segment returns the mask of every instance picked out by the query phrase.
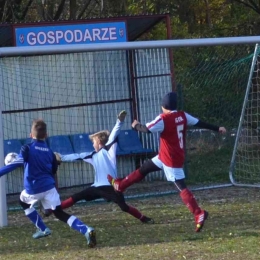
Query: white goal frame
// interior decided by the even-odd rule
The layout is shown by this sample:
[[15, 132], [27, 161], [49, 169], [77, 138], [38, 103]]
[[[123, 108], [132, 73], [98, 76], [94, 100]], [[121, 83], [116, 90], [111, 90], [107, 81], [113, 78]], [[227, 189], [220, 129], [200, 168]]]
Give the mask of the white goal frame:
[[236, 137], [232, 156], [230, 166], [229, 177], [232, 184], [236, 186], [247, 187], [260, 187], [260, 184], [248, 184], [238, 183], [234, 175], [235, 170], [236, 158], [236, 154], [237, 150], [243, 122], [244, 117], [248, 98], [252, 85], [251, 83], [255, 65], [256, 63], [258, 52], [258, 42], [255, 47], [254, 53], [251, 65], [248, 81], [244, 99], [241, 113], [238, 128], [236, 133]]
[[[251, 44], [255, 44], [260, 42], [260, 36], [250, 36], [246, 37], [235, 37], [213, 38], [190, 39], [174, 40], [143, 41], [132, 42], [118, 43], [110, 43], [90, 44], [68, 45], [43, 46], [25, 47], [6, 47], [0, 48], [0, 58], [11, 56], [39, 55], [50, 54], [61, 54], [74, 53], [87, 52], [100, 51], [123, 50], [141, 49], [162, 48], [192, 47], [231, 45]], [[5, 176], [0, 179], [0, 227], [7, 226], [7, 212], [6, 199], [5, 180]], [[3, 146], [2, 115], [0, 118], [0, 162], [0, 166], [2, 166], [4, 161]], [[219, 185], [215, 187], [225, 187], [228, 185]], [[227, 186], [231, 186], [231, 184]]]

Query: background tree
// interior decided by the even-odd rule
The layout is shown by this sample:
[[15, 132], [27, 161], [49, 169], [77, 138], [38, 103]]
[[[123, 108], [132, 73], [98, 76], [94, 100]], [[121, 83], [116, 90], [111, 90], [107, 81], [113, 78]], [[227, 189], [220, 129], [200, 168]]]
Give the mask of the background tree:
[[[173, 38], [212, 37], [234, 36], [247, 35], [259, 35], [260, 31], [260, 2], [252, 0], [194, 0], [192, 1], [186, 0], [93, 0], [3, 0], [0, 3], [0, 18], [1, 22], [11, 22], [50, 21], [67, 20], [84, 19], [94, 17], [104, 17], [126, 15], [134, 15], [146, 13], [170, 13], [172, 24]], [[159, 25], [153, 31], [146, 35], [146, 39], [161, 39], [165, 37], [164, 26]]]

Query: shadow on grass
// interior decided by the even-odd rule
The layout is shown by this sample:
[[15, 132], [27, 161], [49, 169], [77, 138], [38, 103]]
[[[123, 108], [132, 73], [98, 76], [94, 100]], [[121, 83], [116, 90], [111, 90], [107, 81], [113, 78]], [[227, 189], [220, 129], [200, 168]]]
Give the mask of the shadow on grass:
[[[258, 254], [260, 230], [260, 219], [259, 190], [227, 188], [228, 189], [213, 190], [205, 192], [196, 192], [196, 197], [200, 199], [200, 204], [208, 210], [210, 214], [201, 233], [194, 233], [195, 226], [193, 217], [177, 196], [170, 196], [133, 201], [133, 205], [146, 215], [154, 218], [156, 224], [152, 225], [143, 224], [127, 214], [120, 211], [116, 205], [109, 204], [81, 207], [77, 206], [67, 210], [67, 212], [77, 216], [97, 230], [97, 249], [88, 249], [84, 236], [69, 228], [68, 225], [56, 220], [52, 217], [43, 219], [54, 232], [51, 236], [38, 240], [31, 239], [35, 229], [22, 212], [16, 212], [8, 215], [12, 222], [10, 226], [0, 229], [0, 259], [8, 260], [21, 259], [25, 260], [38, 259], [71, 259], [75, 260], [82, 259], [118, 259], [122, 260], [139, 259], [151, 260], [151, 253], [157, 252], [157, 259], [174, 259], [172, 258], [163, 258], [173, 252], [180, 254], [178, 259], [183, 259], [183, 254], [188, 251], [187, 256], [193, 257], [193, 248], [198, 249], [198, 253], [205, 258], [186, 258], [190, 259], [239, 259], [233, 258], [209, 258], [210, 252], [217, 253], [224, 253], [242, 250], [247, 253], [243, 259], [257, 259], [254, 254]], [[146, 255], [146, 258], [140, 258], [136, 254]]]
[[[195, 228], [193, 219], [185, 207], [177, 206], [175, 208], [162, 205], [162, 208], [153, 208], [148, 215], [153, 215], [157, 223], [152, 225], [144, 224], [122, 213], [105, 212], [102, 214], [89, 214], [82, 219], [87, 223], [96, 228], [98, 245], [97, 248], [103, 248], [108, 247], [113, 248], [146, 245], [150, 245], [164, 243], [201, 242], [210, 240], [229, 239], [233, 237], [260, 237], [259, 231], [254, 231], [254, 227], [260, 227], [260, 221], [257, 213], [258, 209], [249, 204], [245, 206], [230, 205], [218, 205], [218, 207], [208, 206], [210, 212], [210, 216], [206, 223], [202, 233], [194, 233]], [[76, 252], [88, 249], [86, 243], [84, 236], [71, 229], [65, 224], [59, 221], [52, 220], [47, 223], [53, 231], [53, 235], [39, 240], [35, 240], [31, 237], [34, 231], [34, 227], [30, 223], [22, 225], [18, 227], [8, 227], [0, 230], [0, 237], [1, 241], [0, 246], [1, 255], [6, 255], [11, 254], [18, 255], [25, 254], [46, 253], [46, 251], [61, 251]]]

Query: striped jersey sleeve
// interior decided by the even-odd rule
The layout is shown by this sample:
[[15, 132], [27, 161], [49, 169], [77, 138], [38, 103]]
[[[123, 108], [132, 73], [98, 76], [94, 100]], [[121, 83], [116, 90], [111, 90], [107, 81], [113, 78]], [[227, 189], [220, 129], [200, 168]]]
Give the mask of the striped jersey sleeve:
[[148, 123], [146, 123], [146, 127], [148, 128], [150, 132], [154, 133], [158, 132], [162, 132], [164, 129], [164, 123], [160, 115], [158, 116], [152, 121]]
[[187, 121], [187, 125], [189, 126], [193, 126], [197, 124], [199, 120], [199, 119], [196, 118], [185, 112], [184, 111]]

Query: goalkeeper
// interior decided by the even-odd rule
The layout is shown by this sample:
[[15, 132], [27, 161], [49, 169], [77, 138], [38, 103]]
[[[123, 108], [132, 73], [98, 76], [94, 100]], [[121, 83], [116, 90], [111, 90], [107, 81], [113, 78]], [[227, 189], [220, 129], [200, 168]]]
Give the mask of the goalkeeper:
[[93, 143], [94, 151], [86, 156], [82, 158], [78, 155], [73, 154], [72, 156], [68, 155], [66, 157], [62, 157], [62, 160], [67, 160], [74, 161], [72, 160], [82, 159], [86, 162], [91, 164], [94, 168], [95, 172], [95, 179], [93, 185], [79, 192], [74, 194], [67, 199], [61, 202], [61, 206], [63, 210], [70, 207], [80, 200], [92, 201], [97, 199], [102, 198], [108, 201], [112, 201], [118, 205], [121, 210], [131, 215], [139, 220], [144, 223], [148, 223], [152, 224], [154, 220], [144, 215], [138, 210], [132, 206], [126, 204], [125, 199], [123, 194], [119, 192], [116, 192], [107, 179], [107, 174], [112, 173], [113, 178], [117, 178], [116, 161], [117, 137], [119, 135], [122, 124], [123, 125], [126, 115], [126, 111], [121, 111], [118, 116], [117, 121], [110, 135], [109, 131], [101, 131], [94, 134], [90, 135], [90, 138]]
[[194, 117], [183, 111], [177, 111], [177, 96], [175, 92], [170, 92], [163, 97], [162, 102], [162, 109], [163, 113], [156, 117], [153, 121], [143, 125], [136, 120], [132, 124], [132, 126], [135, 130], [146, 133], [153, 133], [160, 132], [160, 143], [159, 154], [150, 160], [146, 161], [140, 168], [134, 171], [124, 178], [122, 179], [117, 179], [110, 175], [108, 177], [109, 182], [113, 185], [115, 190], [122, 192], [130, 186], [144, 179], [146, 175], [152, 172], [161, 170], [163, 169], [166, 176], [167, 180], [173, 182], [180, 193], [180, 196], [183, 202], [194, 216], [195, 220], [195, 231], [200, 232], [209, 213], [198, 206], [197, 202], [192, 193], [186, 186], [185, 181], [185, 175], [183, 170], [185, 150], [184, 150], [186, 131], [189, 125], [207, 129], [222, 133], [227, 132], [224, 127], [215, 126], [204, 122]]

